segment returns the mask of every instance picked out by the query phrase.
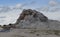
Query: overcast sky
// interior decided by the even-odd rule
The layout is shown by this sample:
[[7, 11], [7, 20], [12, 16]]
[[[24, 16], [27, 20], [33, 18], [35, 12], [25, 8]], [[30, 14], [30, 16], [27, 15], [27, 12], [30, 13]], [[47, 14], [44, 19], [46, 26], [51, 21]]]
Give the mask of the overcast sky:
[[0, 24], [2, 25], [11, 23], [15, 23], [16, 21], [23, 9], [34, 9], [41, 12], [50, 19], [57, 20], [59, 20], [60, 22], [60, 0], [0, 0]]

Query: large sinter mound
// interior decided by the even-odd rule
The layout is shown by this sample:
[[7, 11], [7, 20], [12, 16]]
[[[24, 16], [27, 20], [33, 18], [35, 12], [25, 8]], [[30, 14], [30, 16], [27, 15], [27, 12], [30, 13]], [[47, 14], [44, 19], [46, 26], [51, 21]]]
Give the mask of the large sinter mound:
[[15, 27], [22, 28], [30, 28], [34, 29], [32, 28], [41, 29], [46, 29], [44, 30], [48, 29], [52, 29], [57, 30], [58, 29], [59, 31], [60, 27], [60, 22], [54, 20], [50, 20], [40, 12], [39, 12], [35, 10], [28, 9], [26, 10], [24, 9], [17, 20], [15, 24], [17, 26]]

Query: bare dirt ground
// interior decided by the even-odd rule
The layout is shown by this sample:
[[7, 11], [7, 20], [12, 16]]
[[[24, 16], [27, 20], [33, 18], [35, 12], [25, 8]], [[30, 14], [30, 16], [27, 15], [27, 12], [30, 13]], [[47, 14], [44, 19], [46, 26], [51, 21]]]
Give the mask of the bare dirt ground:
[[0, 32], [0, 37], [60, 37], [60, 35], [50, 34], [49, 34], [44, 31], [37, 30], [29, 29], [14, 29], [9, 32]]

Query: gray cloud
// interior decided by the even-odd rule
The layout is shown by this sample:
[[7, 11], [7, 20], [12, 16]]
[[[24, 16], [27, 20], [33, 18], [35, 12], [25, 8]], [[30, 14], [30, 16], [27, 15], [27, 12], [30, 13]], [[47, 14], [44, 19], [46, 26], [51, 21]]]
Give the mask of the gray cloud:
[[54, 8], [49, 11], [51, 12], [56, 12], [60, 11], [60, 8]]
[[49, 7], [42, 7], [40, 8], [35, 8], [39, 11], [49, 12], [47, 11], [49, 11]]
[[22, 9], [25, 5], [24, 4], [19, 6], [16, 5], [12, 7], [8, 6], [4, 6], [0, 7], [0, 13], [3, 12], [7, 12], [17, 9], [15, 10]]
[[49, 5], [53, 7], [59, 4], [54, 0], [50, 0], [52, 1], [49, 1]]
[[6, 18], [6, 16], [0, 16], [0, 20], [2, 18]]
[[14, 10], [19, 10], [17, 9], [23, 10], [24, 8], [25, 7], [31, 5], [33, 5], [37, 2], [34, 0], [29, 3], [27, 3], [21, 4], [19, 3], [14, 6], [10, 7], [12, 6], [0, 6], [0, 13], [3, 12], [8, 12]]
[[[58, 1], [55, 0], [50, 0], [48, 4], [50, 4], [43, 7], [37, 8], [35, 8], [39, 11], [50, 12], [56, 12], [60, 11], [60, 7], [59, 9], [60, 4], [56, 2]], [[46, 8], [46, 6], [47, 6], [47, 7]]]
[[9, 7], [0, 7], [0, 13], [3, 12], [7, 12], [11, 10]]

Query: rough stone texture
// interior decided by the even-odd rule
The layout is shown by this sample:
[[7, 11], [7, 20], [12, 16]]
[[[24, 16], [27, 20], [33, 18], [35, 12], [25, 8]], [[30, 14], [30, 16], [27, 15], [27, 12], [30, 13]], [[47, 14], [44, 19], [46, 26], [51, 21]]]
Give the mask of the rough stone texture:
[[17, 20], [16, 23], [15, 23], [17, 28], [32, 28], [44, 30], [50, 29], [51, 30], [60, 30], [60, 22], [55, 20], [50, 20], [40, 12], [39, 12], [35, 10], [28, 9], [26, 10], [24, 9]]

